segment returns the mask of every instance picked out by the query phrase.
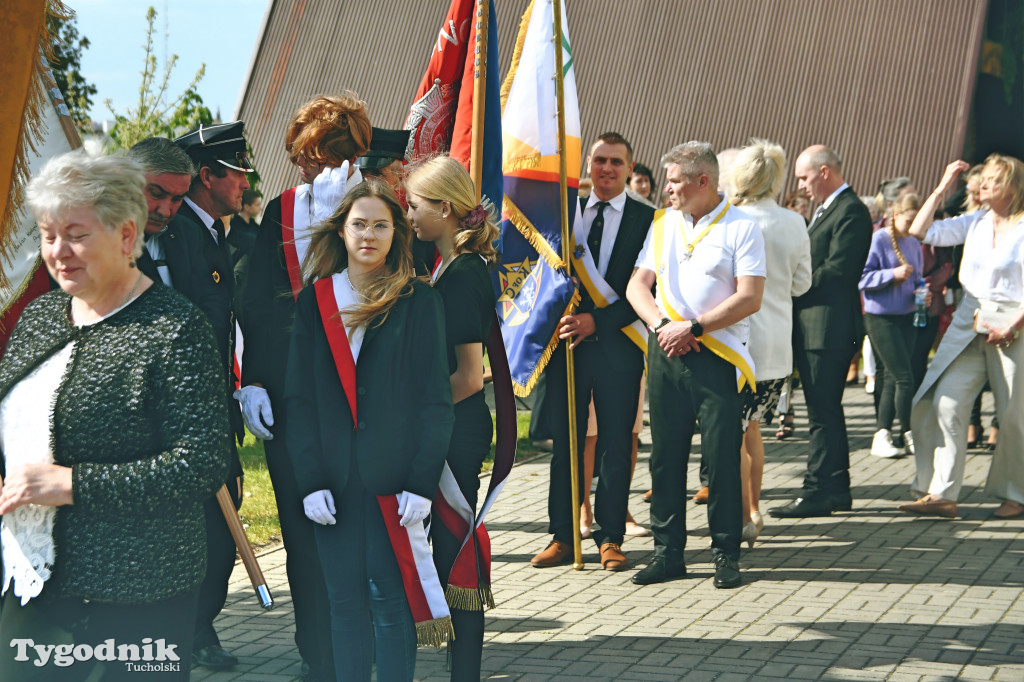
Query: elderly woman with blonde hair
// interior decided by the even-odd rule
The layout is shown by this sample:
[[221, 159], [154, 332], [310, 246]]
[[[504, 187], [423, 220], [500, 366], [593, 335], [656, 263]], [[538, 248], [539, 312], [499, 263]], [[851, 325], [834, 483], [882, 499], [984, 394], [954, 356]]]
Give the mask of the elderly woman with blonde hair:
[[743, 416], [745, 431], [741, 453], [741, 467], [743, 502], [743, 538], [751, 548], [763, 525], [759, 504], [764, 461], [764, 447], [760, 427], [761, 421], [771, 422], [785, 382], [793, 367], [792, 334], [792, 298], [804, 294], [811, 284], [810, 245], [804, 221], [798, 213], [781, 207], [776, 203], [786, 172], [786, 154], [780, 145], [764, 140], [753, 139], [751, 144], [738, 152], [731, 170], [731, 200], [761, 226], [764, 239], [767, 269], [765, 287], [760, 310], [750, 317], [750, 352], [755, 364], [756, 393], [746, 390]]
[[[175, 655], [162, 679], [187, 679], [198, 587], [207, 565], [203, 501], [214, 494], [227, 473], [230, 441], [221, 369], [213, 331], [204, 314], [180, 294], [148, 279], [135, 267], [147, 214], [142, 168], [130, 160], [73, 152], [52, 159], [28, 185], [28, 204], [40, 227], [42, 261], [60, 288], [36, 299], [23, 312], [0, 364], [0, 463], [3, 473], [0, 503], [3, 576], [0, 638], [6, 643], [27, 637], [46, 644], [74, 647], [76, 679], [129, 679], [125, 661], [77, 656], [104, 641], [139, 648], [147, 645]], [[68, 679], [66, 663], [20, 656], [18, 647], [0, 646], [0, 680]]]
[[1024, 424], [1019, 416], [1024, 413], [1024, 344], [1017, 342], [1024, 327], [1024, 163], [1015, 158], [993, 154], [985, 161], [977, 200], [988, 208], [936, 222], [932, 216], [959, 175], [970, 167], [965, 161], [954, 161], [946, 169], [941, 182], [924, 203], [909, 228], [909, 234], [933, 246], [965, 245], [959, 275], [965, 294], [914, 398], [911, 419], [917, 471], [911, 490], [921, 497], [898, 508], [909, 513], [955, 517], [966, 463], [967, 425], [972, 403], [986, 382], [990, 384], [1001, 429], [984, 490], [1004, 500], [994, 513], [999, 519], [1024, 515]]

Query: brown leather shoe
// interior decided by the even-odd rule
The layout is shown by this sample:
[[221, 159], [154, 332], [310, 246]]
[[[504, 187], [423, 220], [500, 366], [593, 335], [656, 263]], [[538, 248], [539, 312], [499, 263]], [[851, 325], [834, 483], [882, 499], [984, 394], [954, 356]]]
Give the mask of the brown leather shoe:
[[706, 486], [704, 486], [696, 493], [692, 499], [694, 503], [700, 505], [708, 503], [709, 495], [709, 488]]
[[954, 518], [957, 513], [957, 505], [955, 501], [948, 500], [932, 495], [927, 495], [915, 501], [899, 505], [898, 510], [919, 515], [935, 515], [947, 518]]
[[653, 491], [654, 490], [648, 490], [647, 492], [642, 495], [642, 501], [646, 503], [650, 503]]
[[600, 554], [602, 567], [607, 571], [622, 571], [628, 567], [628, 560], [621, 550], [620, 544], [610, 543], [605, 543], [600, 546]]
[[1024, 514], [1024, 505], [1013, 500], [1006, 499], [1002, 503], [994, 512], [995, 517], [1003, 519], [1008, 519], [1015, 518]]
[[567, 564], [572, 561], [572, 549], [570, 545], [556, 540], [552, 540], [546, 549], [534, 556], [531, 561], [531, 565], [538, 568], [550, 567]]

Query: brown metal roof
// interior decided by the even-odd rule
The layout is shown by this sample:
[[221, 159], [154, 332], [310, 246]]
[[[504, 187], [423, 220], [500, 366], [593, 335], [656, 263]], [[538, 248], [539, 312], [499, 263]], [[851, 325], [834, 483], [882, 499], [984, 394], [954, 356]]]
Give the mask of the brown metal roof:
[[[691, 139], [705, 139], [719, 149], [743, 145], [752, 137], [765, 137], [784, 145], [792, 161], [803, 147], [820, 142], [835, 148], [843, 159], [847, 179], [859, 193], [872, 193], [881, 178], [909, 174], [923, 192], [933, 188], [947, 162], [962, 154], [987, 0], [859, 0], [715, 0], [566, 0], [585, 142], [605, 130], [618, 130], [634, 143], [636, 160], [656, 168], [661, 154], [674, 144]], [[351, 88], [367, 101], [374, 126], [402, 127], [449, 4], [447, 0], [272, 0], [236, 116], [245, 120], [266, 196], [273, 196], [299, 181], [283, 150], [284, 130], [296, 108], [316, 94]], [[504, 78], [519, 22], [529, 0], [496, 0], [501, 73]]]

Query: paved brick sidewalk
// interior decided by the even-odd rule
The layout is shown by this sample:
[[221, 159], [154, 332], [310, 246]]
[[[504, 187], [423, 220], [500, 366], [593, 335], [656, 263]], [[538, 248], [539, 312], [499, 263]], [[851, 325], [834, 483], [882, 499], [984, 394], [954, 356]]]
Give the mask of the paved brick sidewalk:
[[[483, 676], [497, 680], [790, 680], [1024, 680], [1024, 519], [1004, 521], [990, 517], [997, 502], [981, 491], [991, 456], [978, 451], [969, 458], [960, 515], [955, 521], [908, 517], [895, 510], [907, 498], [913, 459], [881, 460], [867, 455], [873, 428], [870, 399], [859, 385], [846, 391], [855, 510], [828, 518], [786, 521], [770, 519], [753, 550], [744, 549], [741, 564], [745, 584], [737, 590], [714, 590], [705, 507], [691, 506], [686, 520], [692, 532], [686, 554], [690, 578], [641, 588], [628, 581], [631, 574], [601, 571], [594, 543], [584, 540], [585, 570], [531, 568], [529, 558], [546, 545], [547, 457], [517, 466], [490, 518], [497, 608], [488, 612]], [[235, 672], [214, 674], [196, 669], [193, 680], [282, 682], [296, 679], [300, 664], [292, 642], [292, 618], [284, 571], [283, 550], [262, 556], [261, 563], [280, 606], [261, 614], [241, 566], [236, 567], [228, 605], [217, 624], [224, 644], [243, 660]], [[797, 494], [805, 466], [806, 424], [799, 395], [796, 437], [783, 442], [768, 437], [762, 511]], [[647, 522], [648, 510], [639, 495], [648, 488], [649, 431], [645, 433], [629, 506], [639, 522]], [[444, 652], [420, 649], [417, 679], [446, 680]], [[623, 549], [634, 564], [645, 565], [654, 548], [651, 538], [631, 538]], [[691, 493], [696, 485], [698, 455], [688, 468]]]

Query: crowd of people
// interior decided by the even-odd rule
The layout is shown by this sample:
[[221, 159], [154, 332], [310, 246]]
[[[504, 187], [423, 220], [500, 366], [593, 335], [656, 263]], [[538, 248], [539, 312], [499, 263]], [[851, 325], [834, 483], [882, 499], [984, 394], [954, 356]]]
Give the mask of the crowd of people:
[[[236, 548], [217, 495], [240, 507], [244, 486], [237, 450], [246, 429], [263, 442], [278, 509], [305, 680], [371, 679], [412, 680], [418, 644], [448, 642], [452, 680], [480, 679], [485, 606], [492, 605], [488, 555], [475, 540], [481, 468], [493, 441], [493, 421], [484, 394], [484, 355], [494, 318], [497, 217], [460, 163], [443, 155], [406, 165], [407, 132], [373, 128], [364, 102], [345, 93], [314, 98], [300, 107], [281, 137], [302, 182], [266, 202], [250, 188], [242, 122], [203, 126], [177, 139], [149, 138], [119, 157], [74, 152], [52, 159], [28, 186], [28, 202], [41, 231], [41, 256], [55, 286], [25, 309], [0, 362], [2, 636], [93, 648], [106, 640], [139, 648], [138, 632], [174, 647], [183, 664], [162, 669], [168, 679], [187, 679], [190, 665], [229, 670], [238, 659], [222, 647], [213, 624], [225, 601]], [[739, 587], [741, 542], [753, 547], [766, 522], [760, 511], [765, 426], [792, 414], [789, 397], [797, 375], [805, 395], [810, 439], [801, 495], [767, 511], [775, 519], [817, 517], [854, 509], [843, 395], [847, 373], [867, 333], [875, 377], [876, 420], [872, 455], [916, 457], [915, 499], [898, 508], [912, 514], [956, 516], [973, 411], [982, 388], [991, 389], [1000, 428], [985, 490], [1002, 499], [996, 517], [1024, 515], [1019, 337], [1024, 323], [1024, 164], [996, 154], [969, 175], [976, 184], [961, 215], [945, 200], [969, 165], [952, 162], [934, 192], [922, 200], [908, 178], [884, 183], [870, 210], [847, 183], [838, 153], [823, 144], [804, 148], [790, 168], [783, 148], [765, 139], [717, 154], [708, 142], [686, 141], [663, 155], [665, 192], [622, 135], [608, 131], [593, 141], [585, 158], [590, 190], [577, 207], [570, 252], [582, 302], [558, 321], [558, 342], [546, 370], [546, 415], [553, 437], [548, 503], [550, 543], [530, 561], [541, 569], [571, 563], [576, 519], [572, 505], [571, 458], [579, 458], [582, 534], [595, 542], [605, 571], [630, 570], [624, 537], [653, 534], [655, 556], [631, 578], [643, 586], [685, 576], [687, 469], [694, 434], [701, 437], [700, 500], [707, 503], [715, 588]], [[647, 398], [651, 424], [650, 530], [635, 522], [627, 506]], [[60, 667], [36, 666], [0, 646], [0, 679], [60, 679]], [[83, 664], [98, 680], [130, 678], [121, 662], [97, 657]], [[570, 406], [565, 353], [574, 352], [574, 404]], [[790, 169], [799, 190], [778, 203]], [[235, 366], [236, 327], [245, 339], [239, 373]]]

